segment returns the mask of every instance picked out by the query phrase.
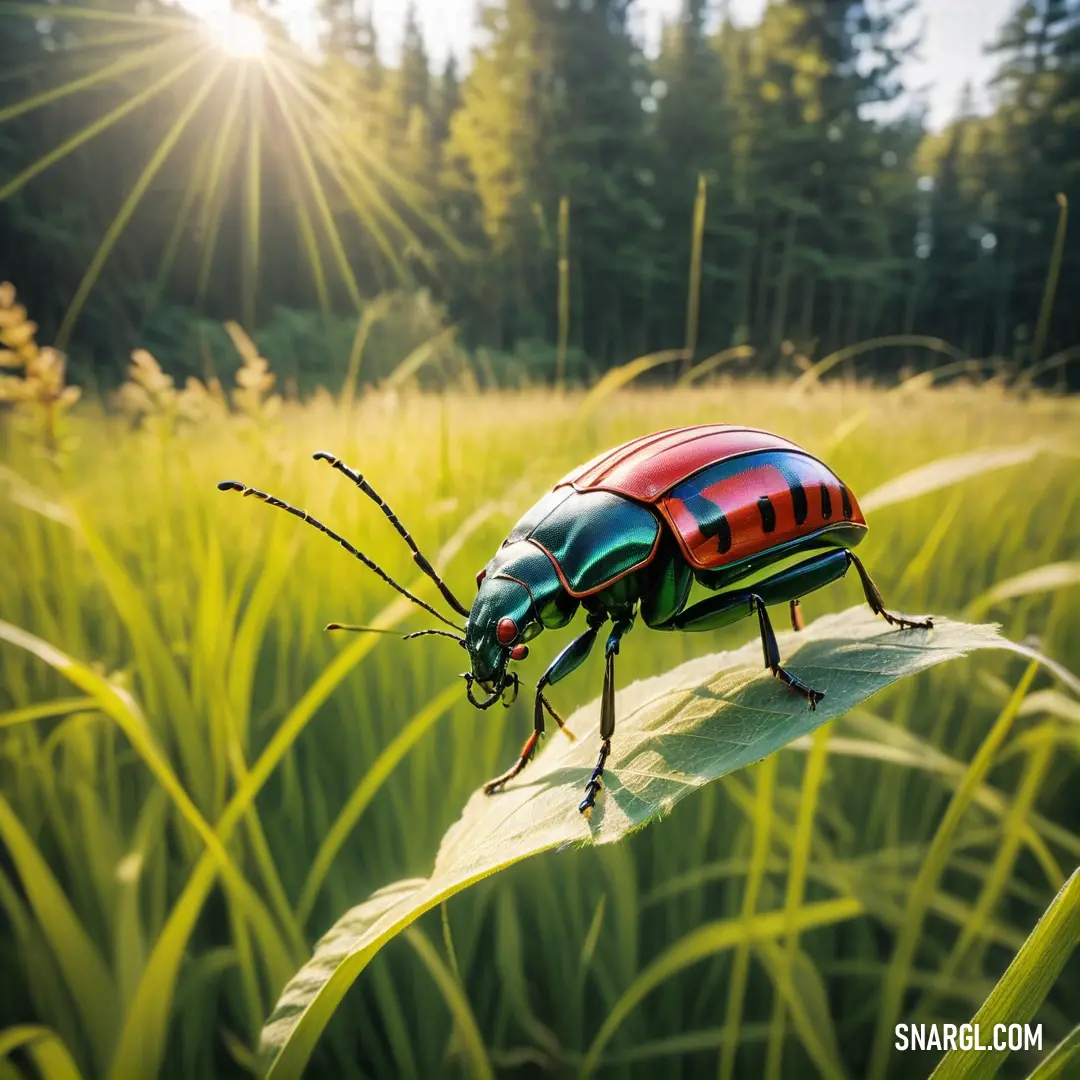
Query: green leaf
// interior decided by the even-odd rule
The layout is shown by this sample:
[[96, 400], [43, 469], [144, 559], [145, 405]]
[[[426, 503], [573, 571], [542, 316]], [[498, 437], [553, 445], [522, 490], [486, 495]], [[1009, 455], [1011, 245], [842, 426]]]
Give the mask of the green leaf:
[[[476, 792], [444, 838], [430, 878], [403, 881], [384, 889], [345, 914], [319, 943], [312, 958], [288, 984], [263, 1031], [262, 1052], [272, 1080], [299, 1077], [318, 1038], [351, 984], [383, 945], [438, 903], [498, 870], [543, 851], [570, 843], [611, 843], [669, 811], [679, 799], [716, 778], [758, 760], [862, 702], [897, 679], [978, 649], [1008, 647], [994, 626], [939, 620], [932, 631], [893, 631], [862, 607], [818, 620], [801, 633], [780, 634], [781, 653], [794, 672], [827, 695], [814, 712], [762, 670], [761, 645], [756, 638], [739, 650], [695, 659], [661, 676], [635, 683], [616, 695], [618, 723], [603, 794], [590, 821], [576, 811], [597, 754], [598, 701], [581, 708], [567, 722], [578, 739], [572, 743], [557, 734], [520, 779], [494, 798]], [[804, 906], [794, 927], [782, 912], [754, 916], [763, 936], [773, 939], [814, 924], [818, 905]], [[856, 901], [830, 901], [828, 918], [850, 918], [862, 909]], [[733, 920], [736, 941], [745, 928], [741, 920]]]
[[[1024, 1023], [1030, 1020], [1061, 972], [1080, 939], [1080, 870], [1076, 870], [1060, 890], [994, 989], [973, 1018], [972, 1023], [980, 1025], [980, 1042], [991, 1043], [994, 1025]], [[946, 1054], [931, 1075], [931, 1080], [984, 1080], [996, 1074], [1008, 1052], [994, 1050], [972, 1053], [954, 1049]], [[1075, 1045], [1062, 1051], [1062, 1056], [1075, 1054]], [[1054, 1076], [1054, 1071], [1041, 1075]]]

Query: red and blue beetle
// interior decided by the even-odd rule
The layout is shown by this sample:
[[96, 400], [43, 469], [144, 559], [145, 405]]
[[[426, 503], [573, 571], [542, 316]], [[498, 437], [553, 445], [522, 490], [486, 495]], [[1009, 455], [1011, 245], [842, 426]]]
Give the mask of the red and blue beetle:
[[[391, 510], [365, 479], [328, 452], [314, 454], [345, 475], [376, 502], [412, 550], [417, 565], [437, 586], [448, 605], [467, 620], [463, 628], [405, 589], [346, 540], [304, 512], [268, 494], [230, 480], [218, 487], [251, 495], [293, 513], [335, 539], [393, 587], [458, 632], [425, 629], [406, 637], [435, 634], [452, 638], [468, 651], [471, 669], [464, 674], [469, 701], [480, 710], [516, 699], [520, 678], [508, 665], [528, 656], [527, 644], [544, 630], [564, 628], [583, 607], [587, 628], [561, 651], [536, 683], [533, 729], [514, 765], [484, 786], [492, 794], [521, 772], [533, 755], [545, 726], [545, 712], [563, 726], [543, 692], [580, 666], [593, 649], [601, 628], [610, 622], [600, 720], [601, 749], [579, 809], [587, 815], [594, 806], [614, 732], [614, 656], [638, 615], [651, 630], [709, 631], [757, 614], [766, 668], [813, 709], [823, 695], [783, 667], [767, 607], [786, 603], [794, 629], [802, 629], [799, 597], [839, 579], [854, 565], [871, 609], [897, 628], [932, 628], [932, 621], [889, 614], [878, 589], [852, 549], [868, 529], [855, 496], [825, 464], [792, 442], [762, 430], [730, 425], [701, 425], [668, 430], [634, 439], [573, 470], [520, 519], [477, 579], [478, 592], [470, 608], [458, 601]], [[779, 560], [824, 549], [751, 584], [739, 584]], [[718, 594], [686, 606], [695, 582]]]

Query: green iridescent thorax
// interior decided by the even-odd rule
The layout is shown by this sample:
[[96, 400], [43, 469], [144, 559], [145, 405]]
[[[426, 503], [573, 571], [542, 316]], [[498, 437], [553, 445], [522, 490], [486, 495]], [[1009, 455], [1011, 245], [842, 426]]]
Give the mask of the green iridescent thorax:
[[[567, 595], [549, 558], [535, 544], [519, 541], [502, 546], [486, 568], [466, 625], [466, 644], [470, 657], [473, 675], [482, 682], [501, 683], [512, 646], [534, 637], [545, 629], [564, 627], [573, 616], [578, 604]], [[512, 619], [518, 628], [518, 637], [509, 644], [500, 643], [497, 636], [498, 623], [505, 618]]]

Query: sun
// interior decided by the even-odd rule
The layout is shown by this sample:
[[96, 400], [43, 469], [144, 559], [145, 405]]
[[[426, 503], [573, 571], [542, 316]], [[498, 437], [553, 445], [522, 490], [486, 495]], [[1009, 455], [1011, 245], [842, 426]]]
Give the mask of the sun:
[[229, 55], [239, 59], [260, 60], [265, 57], [267, 46], [265, 34], [259, 22], [249, 14], [235, 11], [230, 8], [220, 8], [210, 12], [200, 13], [207, 30], [217, 47]]

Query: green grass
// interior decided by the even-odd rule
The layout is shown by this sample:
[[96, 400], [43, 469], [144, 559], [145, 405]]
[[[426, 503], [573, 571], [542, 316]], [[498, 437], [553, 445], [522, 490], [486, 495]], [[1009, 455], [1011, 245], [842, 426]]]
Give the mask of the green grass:
[[[58, 458], [9, 426], [0, 431], [0, 619], [13, 628], [0, 643], [0, 963], [11, 976], [0, 991], [0, 1076], [81, 1076], [139, 1080], [249, 1075], [265, 1016], [318, 937], [341, 913], [390, 883], [429, 873], [439, 841], [478, 785], [509, 763], [529, 728], [529, 701], [481, 715], [451, 692], [462, 658], [447, 641], [323, 634], [328, 620], [417, 628], [429, 624], [341, 551], [287, 516], [215, 491], [217, 480], [234, 477], [306, 507], [431, 600], [404, 547], [375, 508], [309, 455], [327, 447], [365, 473], [463, 595], [516, 516], [569, 467], [636, 433], [678, 424], [731, 419], [781, 432], [827, 459], [867, 504], [871, 530], [860, 551], [891, 605], [902, 610], [994, 621], [1073, 671], [1080, 669], [1080, 424], [1075, 400], [1011, 395], [994, 384], [885, 392], [845, 381], [789, 386], [727, 382], [676, 390], [630, 390], [587, 401], [575, 393], [368, 394], [347, 408], [324, 396], [269, 418], [235, 417], [189, 430], [132, 432], [88, 403], [67, 418]], [[835, 1074], [927, 1077], [936, 1055], [873, 1050], [883, 1014], [962, 1022], [1019, 994], [1011, 983], [989, 994], [1080, 859], [1076, 692], [1039, 669], [1024, 699], [1025, 658], [991, 651], [904, 681], [774, 759], [771, 776], [735, 772], [679, 803], [668, 816], [617, 845], [552, 852], [503, 871], [432, 912], [375, 957], [331, 1023], [306, 1075], [339, 1077], [530, 1076], [540, 1069], [612, 1077]], [[750, 623], [713, 635], [629, 634], [620, 669], [642, 678], [753, 637]], [[1043, 989], [1044, 1054], [1068, 1035], [1080, 1010], [1076, 961]], [[593, 659], [553, 695], [564, 714], [598, 695], [602, 666]], [[859, 586], [845, 581], [807, 599], [808, 620], [856, 604]], [[566, 634], [538, 638], [523, 675], [534, 680]], [[615, 1020], [661, 964], [671, 967], [642, 1006]], [[1027, 1076], [1039, 1055], [1011, 1055], [998, 1075]], [[740, 931], [749, 920], [772, 920], [767, 939]], [[955, 459], [887, 488], [892, 480], [946, 458]]]

